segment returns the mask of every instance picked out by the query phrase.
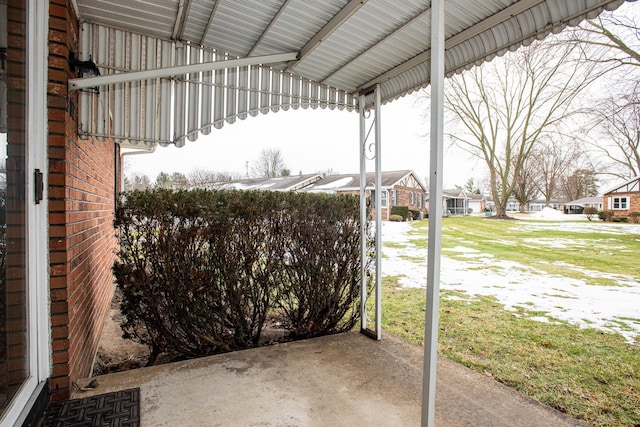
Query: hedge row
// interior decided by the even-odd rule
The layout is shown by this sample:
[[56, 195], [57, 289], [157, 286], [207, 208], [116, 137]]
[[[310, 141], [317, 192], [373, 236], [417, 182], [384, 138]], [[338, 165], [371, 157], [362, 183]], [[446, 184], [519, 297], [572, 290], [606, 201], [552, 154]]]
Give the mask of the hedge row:
[[359, 318], [361, 278], [359, 201], [357, 197], [262, 191], [176, 191], [157, 189], [126, 193], [116, 211], [115, 223], [121, 243], [119, 258], [112, 268], [123, 297], [121, 309], [125, 319], [121, 326], [126, 337], [150, 346], [150, 365], [162, 353], [195, 357], [257, 346], [267, 319], [274, 316], [283, 319], [291, 339], [300, 339], [350, 330]]

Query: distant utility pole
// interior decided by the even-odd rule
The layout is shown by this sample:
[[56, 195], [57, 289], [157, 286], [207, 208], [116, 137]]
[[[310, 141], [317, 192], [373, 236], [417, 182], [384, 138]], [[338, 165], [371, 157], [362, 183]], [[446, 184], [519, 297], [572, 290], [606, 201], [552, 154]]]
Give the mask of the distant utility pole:
[[248, 180], [249, 176], [249, 171], [248, 173], [249, 167], [249, 161], [246, 161], [245, 167], [246, 169], [246, 177]]

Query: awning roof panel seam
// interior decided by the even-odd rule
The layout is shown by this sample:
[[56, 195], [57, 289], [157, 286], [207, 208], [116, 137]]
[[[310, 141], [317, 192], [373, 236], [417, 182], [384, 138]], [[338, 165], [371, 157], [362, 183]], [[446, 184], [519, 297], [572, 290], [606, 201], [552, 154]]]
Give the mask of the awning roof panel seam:
[[[419, 39], [420, 29], [424, 29], [428, 28], [425, 22], [417, 20], [409, 26], [387, 38], [381, 41], [371, 48], [354, 58], [334, 73], [323, 80], [325, 83], [338, 86], [342, 84], [346, 84], [356, 90], [358, 81], [367, 80], [372, 79], [386, 71], [385, 61], [399, 61], [403, 58], [417, 56], [428, 48], [428, 44], [426, 38]], [[422, 18], [428, 20], [428, 14]], [[350, 76], [350, 79], [345, 78], [344, 76]], [[403, 46], [397, 49], [396, 46]]]
[[[415, 16], [397, 25], [395, 29], [366, 48], [355, 51], [337, 67], [333, 67], [330, 74], [320, 77], [321, 81], [330, 84], [339, 84], [341, 74], [346, 73], [356, 77], [359, 73], [359, 79], [363, 78], [362, 73], [352, 71], [367, 69], [366, 65], [358, 66], [358, 63], [365, 64], [368, 57], [379, 56], [386, 61], [392, 60], [392, 56], [396, 56], [396, 61], [415, 56], [429, 48], [428, 39], [424, 37], [429, 27], [430, 11], [426, 10], [419, 13]], [[350, 33], [346, 31], [343, 37], [339, 38], [341, 34], [335, 34], [338, 48], [348, 43]], [[325, 56], [334, 54], [334, 52], [327, 51]], [[359, 86], [355, 83], [350, 85], [355, 89]], [[374, 77], [369, 72], [369, 79]]]

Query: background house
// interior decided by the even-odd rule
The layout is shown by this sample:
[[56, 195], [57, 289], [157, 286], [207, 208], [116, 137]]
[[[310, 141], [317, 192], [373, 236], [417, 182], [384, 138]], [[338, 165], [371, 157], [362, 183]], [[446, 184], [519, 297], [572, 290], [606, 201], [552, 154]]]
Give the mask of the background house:
[[[526, 204], [524, 210], [526, 212], [539, 212], [546, 207], [546, 199], [536, 199]], [[515, 198], [511, 198], [507, 200], [506, 211], [519, 212], [520, 210], [520, 204]], [[552, 199], [549, 203], [549, 207], [557, 210], [560, 209], [561, 203], [559, 200]]]
[[[417, 177], [413, 171], [407, 170], [381, 172], [381, 203], [382, 219], [389, 219], [392, 206], [406, 206], [411, 210], [419, 210], [423, 218], [428, 211], [426, 203], [426, 187]], [[323, 177], [301, 191], [330, 193], [359, 194], [360, 188], [360, 174], [342, 174]], [[366, 196], [374, 200], [375, 194], [374, 186], [375, 174], [371, 172], [366, 174]], [[376, 213], [372, 211], [373, 216]]]
[[463, 189], [443, 189], [443, 196], [446, 203], [443, 203], [446, 215], [467, 215], [468, 213], [470, 197], [466, 193]]
[[486, 197], [482, 194], [470, 194], [468, 197], [468, 207], [471, 213], [475, 214], [484, 213], [487, 208], [486, 200], [487, 201]]
[[603, 196], [603, 204], [606, 210], [612, 212], [614, 218], [628, 218], [631, 213], [636, 212], [640, 213], [640, 177], [636, 177], [625, 182], [605, 192]]
[[[546, 199], [536, 199], [526, 204], [525, 209], [526, 212], [538, 212], [543, 210], [546, 206]], [[561, 206], [561, 202], [556, 199], [551, 199], [549, 202], [549, 207], [554, 209], [559, 210]]]
[[603, 196], [597, 196], [595, 197], [585, 197], [568, 202], [564, 204], [564, 212], [567, 214], [582, 214], [585, 208], [590, 207], [596, 208], [599, 212], [603, 210]]

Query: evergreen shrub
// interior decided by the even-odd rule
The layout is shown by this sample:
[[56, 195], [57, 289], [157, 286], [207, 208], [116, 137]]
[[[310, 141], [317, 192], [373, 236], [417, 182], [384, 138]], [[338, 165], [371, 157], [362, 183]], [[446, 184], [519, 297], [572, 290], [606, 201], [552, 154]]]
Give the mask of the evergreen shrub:
[[419, 220], [421, 216], [421, 212], [420, 210], [416, 210], [410, 209], [409, 212], [413, 220]]
[[121, 325], [125, 336], [150, 347], [149, 365], [162, 353], [184, 357], [195, 357], [257, 346], [269, 316], [282, 317], [291, 338], [302, 338], [350, 330], [359, 318], [360, 290], [360, 227], [358, 197], [352, 196], [256, 191], [211, 191], [207, 190], [175, 191], [156, 189], [125, 193], [116, 211], [115, 222], [121, 245], [113, 270], [123, 296], [121, 307], [124, 319]]
[[404, 222], [405, 221], [406, 221], [409, 215], [409, 210], [408, 206], [392, 206], [391, 211], [391, 215], [398, 215], [402, 216]]

